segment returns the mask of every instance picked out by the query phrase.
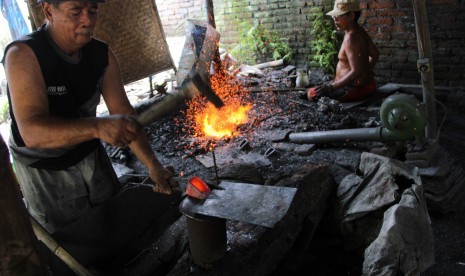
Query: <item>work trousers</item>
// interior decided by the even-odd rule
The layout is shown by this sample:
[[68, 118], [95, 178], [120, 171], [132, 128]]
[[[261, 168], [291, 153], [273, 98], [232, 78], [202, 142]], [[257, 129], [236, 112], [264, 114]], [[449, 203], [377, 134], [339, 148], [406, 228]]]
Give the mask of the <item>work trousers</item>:
[[17, 177], [28, 211], [49, 233], [53, 233], [67, 225], [78, 220], [83, 216], [94, 208], [114, 197], [121, 188], [120, 184], [113, 169], [108, 157], [102, 146], [99, 146], [98, 149], [91, 153], [77, 164], [64, 170], [49, 170], [33, 168], [18, 162], [14, 162]]

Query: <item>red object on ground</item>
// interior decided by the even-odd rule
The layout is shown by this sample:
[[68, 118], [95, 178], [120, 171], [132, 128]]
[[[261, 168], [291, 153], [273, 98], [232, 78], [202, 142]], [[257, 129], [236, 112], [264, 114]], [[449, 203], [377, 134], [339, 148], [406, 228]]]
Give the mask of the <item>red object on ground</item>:
[[191, 197], [199, 199], [203, 199], [207, 198], [211, 191], [211, 190], [205, 182], [198, 177], [194, 176], [189, 179], [189, 181], [186, 190], [186, 194]]
[[313, 87], [309, 89], [307, 95], [307, 97], [309, 101], [312, 101], [315, 96], [316, 93], [315, 92], [316, 87]]
[[[369, 96], [375, 92], [377, 88], [376, 82], [374, 80], [368, 84], [364, 86], [350, 86], [346, 88], [340, 88], [345, 90], [344, 94], [337, 98], [333, 95], [332, 97], [331, 93], [325, 96], [330, 98], [334, 98], [341, 102], [349, 102], [360, 101], [364, 100]], [[316, 95], [316, 87], [311, 87], [307, 92], [307, 97], [309, 101], [313, 101]], [[339, 90], [336, 91], [335, 95], [340, 94]]]

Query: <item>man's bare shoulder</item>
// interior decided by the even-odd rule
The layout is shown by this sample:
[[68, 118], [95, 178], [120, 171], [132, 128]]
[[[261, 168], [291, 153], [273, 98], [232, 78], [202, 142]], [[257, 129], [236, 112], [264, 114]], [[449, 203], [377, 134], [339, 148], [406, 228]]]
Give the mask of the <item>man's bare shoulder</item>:
[[347, 48], [352, 48], [365, 47], [367, 44], [368, 46], [369, 38], [367, 34], [363, 29], [359, 28], [358, 28], [346, 33], [344, 39], [344, 43]]
[[33, 50], [28, 46], [24, 43], [20, 42], [14, 42], [9, 46], [5, 55], [5, 62], [7, 63], [12, 62], [14, 63], [24, 61], [31, 61], [31, 59], [35, 59], [35, 56]]
[[350, 31], [345, 34], [345, 38], [349, 41], [353, 42], [360, 41], [366, 41], [368, 35], [364, 29], [360, 27], [357, 27]]

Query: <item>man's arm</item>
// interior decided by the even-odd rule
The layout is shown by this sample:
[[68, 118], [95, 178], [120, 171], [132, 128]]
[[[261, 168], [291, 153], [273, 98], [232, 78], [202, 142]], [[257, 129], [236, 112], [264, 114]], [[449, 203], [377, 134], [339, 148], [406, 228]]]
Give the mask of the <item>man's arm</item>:
[[123, 146], [134, 140], [137, 134], [137, 127], [130, 118], [121, 115], [103, 118], [67, 119], [50, 116], [46, 87], [38, 61], [31, 48], [22, 43], [16, 43], [10, 47], [5, 56], [5, 70], [10, 91], [11, 103], [16, 121], [21, 135], [26, 145], [32, 148], [54, 148], [70, 146], [96, 138], [99, 138], [111, 144]]
[[[135, 115], [136, 112], [130, 103], [125, 92], [118, 62], [114, 54], [110, 48], [109, 53], [109, 65], [105, 73], [103, 80], [103, 89], [102, 93], [110, 114], [120, 114]], [[154, 190], [159, 192], [170, 193], [171, 189], [169, 185], [168, 180], [173, 174], [160, 163], [152, 149], [143, 128], [139, 126], [137, 139], [131, 142], [129, 146], [139, 160], [148, 168], [151, 179], [155, 182]]]
[[374, 68], [379, 57], [379, 52], [376, 46], [373, 42], [371, 38], [370, 38], [367, 33], [368, 38], [369, 48], [369, 63], [372, 69]]

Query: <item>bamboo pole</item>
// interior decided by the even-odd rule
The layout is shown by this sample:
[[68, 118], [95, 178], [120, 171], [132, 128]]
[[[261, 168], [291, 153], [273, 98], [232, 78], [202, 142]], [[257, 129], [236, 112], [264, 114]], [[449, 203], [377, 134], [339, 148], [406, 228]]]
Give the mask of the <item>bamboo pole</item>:
[[57, 243], [45, 229], [30, 216], [24, 205], [16, 178], [13, 172], [9, 157], [9, 151], [2, 137], [0, 135], [0, 275], [5, 276], [41, 276], [50, 275], [42, 258], [38, 253], [37, 240], [42, 241], [50, 250], [73, 270], [78, 276], [91, 276], [92, 274], [75, 260], [68, 252]]
[[413, 2], [414, 14], [416, 30], [419, 58], [418, 64], [419, 68], [425, 68], [420, 70], [421, 76], [421, 82], [423, 89], [423, 104], [424, 102], [427, 118], [427, 123], [425, 131], [425, 137], [429, 140], [435, 140], [432, 142], [437, 142], [437, 124], [436, 103], [434, 85], [434, 75], [432, 53], [429, 29], [428, 28], [428, 23], [426, 11], [425, 0], [412, 0]]
[[0, 135], [0, 275], [6, 276], [31, 275], [35, 276], [50, 275], [38, 251], [37, 240], [34, 235], [28, 213], [24, 205], [18, 186], [16, 178], [13, 172], [9, 157], [9, 151], [2, 137]]
[[59, 258], [74, 272], [79, 276], [92, 276], [92, 273], [90, 272], [68, 253], [64, 248], [60, 246], [46, 230], [38, 222], [31, 218], [32, 226], [34, 232], [39, 240], [41, 241]]

